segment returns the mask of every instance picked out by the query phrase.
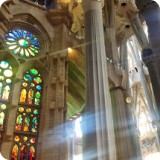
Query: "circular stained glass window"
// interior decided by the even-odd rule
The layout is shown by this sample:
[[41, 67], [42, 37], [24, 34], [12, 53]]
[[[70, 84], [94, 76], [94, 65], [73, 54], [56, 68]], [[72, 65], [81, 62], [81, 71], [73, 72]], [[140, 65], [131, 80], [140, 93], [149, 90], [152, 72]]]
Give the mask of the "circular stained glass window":
[[6, 38], [6, 44], [8, 47], [8, 48], [12, 53], [21, 57], [27, 57], [25, 58], [34, 57], [39, 54], [40, 48], [40, 44], [37, 37], [33, 34], [25, 30], [17, 29], [13, 30], [11, 30], [7, 33]]

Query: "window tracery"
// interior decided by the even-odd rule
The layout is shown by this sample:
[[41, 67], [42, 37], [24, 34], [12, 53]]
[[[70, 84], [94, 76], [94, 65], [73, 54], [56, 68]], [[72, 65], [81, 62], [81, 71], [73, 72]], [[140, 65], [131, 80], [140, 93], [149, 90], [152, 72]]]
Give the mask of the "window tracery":
[[38, 55], [40, 51], [40, 43], [37, 37], [33, 34], [26, 30], [18, 29], [12, 29], [14, 30], [10, 30], [6, 35], [6, 40], [5, 38], [6, 44], [8, 48], [11, 52], [12, 54], [17, 55], [20, 57], [24, 58], [34, 57]]
[[0, 61], [0, 131], [3, 131], [4, 129], [5, 118], [7, 113], [7, 106], [9, 101], [11, 90], [12, 81], [13, 77], [13, 73], [12, 68], [8, 62], [6, 61]]
[[38, 129], [39, 123], [40, 111], [41, 107], [40, 106], [42, 90], [42, 80], [41, 76], [38, 71], [34, 68], [31, 69], [25, 72], [22, 83], [21, 87], [19, 100], [19, 104], [16, 117], [14, 137], [13, 145], [11, 153], [11, 157], [13, 160], [17, 160], [18, 159], [22, 160], [26, 158], [28, 160], [35, 160], [36, 146], [37, 139], [38, 137]]

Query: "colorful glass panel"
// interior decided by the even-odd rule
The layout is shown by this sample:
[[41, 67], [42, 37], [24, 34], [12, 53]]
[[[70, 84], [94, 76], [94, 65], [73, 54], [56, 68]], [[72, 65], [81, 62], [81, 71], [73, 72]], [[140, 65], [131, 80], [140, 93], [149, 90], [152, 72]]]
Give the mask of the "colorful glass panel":
[[3, 129], [4, 124], [4, 120], [5, 116], [4, 112], [1, 112], [0, 115], [0, 129]]
[[15, 128], [15, 137], [17, 133], [20, 138], [20, 140], [16, 141], [16, 137], [14, 140], [14, 144], [18, 144], [18, 155], [17, 159], [22, 159], [31, 160], [35, 159], [36, 147], [38, 132], [39, 123], [40, 109], [40, 103], [42, 91], [42, 79], [40, 74], [39, 73], [35, 68], [31, 68], [31, 69], [25, 72], [23, 76], [23, 81], [21, 87], [19, 102], [19, 107], [17, 111], [16, 123]]
[[14, 143], [11, 154], [11, 159], [14, 160], [35, 160], [36, 156], [35, 158], [36, 152], [36, 146], [37, 138], [32, 137], [31, 135], [31, 137], [20, 135], [15, 135], [14, 138]]
[[35, 35], [31, 33], [26, 30], [17, 29], [11, 30], [6, 34], [6, 44], [8, 48], [14, 55], [19, 55], [17, 56], [29, 58], [30, 57], [34, 57], [39, 54], [40, 50], [40, 43], [38, 39]]
[[28, 102], [29, 104], [33, 104], [33, 102], [34, 92], [31, 88], [28, 93]]
[[26, 99], [26, 93], [27, 93], [26, 89], [22, 89], [20, 97], [20, 101], [21, 103], [25, 103]]
[[2, 95], [2, 100], [8, 100], [10, 92], [10, 86], [8, 84], [6, 87], [5, 85]]
[[39, 113], [39, 109], [34, 109], [33, 107], [29, 108], [31, 107], [27, 107], [23, 106], [24, 107], [19, 107], [18, 109], [16, 121], [16, 125], [15, 130], [19, 131], [30, 132], [37, 132], [38, 126]]
[[23, 131], [29, 131], [30, 121], [30, 120], [29, 116], [26, 116], [24, 122], [24, 126]]
[[14, 145], [12, 150], [11, 157], [12, 160], [18, 160], [18, 159], [17, 156], [18, 158], [18, 153], [19, 149], [18, 151], [18, 145]]
[[32, 127], [31, 131], [33, 132], [37, 132], [38, 125], [38, 121], [37, 117], [34, 117], [32, 121]]
[[7, 105], [3, 103], [0, 103], [0, 130], [3, 130], [4, 128], [4, 124], [7, 111]]
[[35, 68], [33, 68], [31, 69], [24, 74], [23, 79], [24, 80], [22, 84], [21, 90], [20, 103], [24, 103], [36, 105], [40, 105], [41, 94], [42, 90], [42, 80], [41, 76]]
[[7, 61], [0, 61], [0, 72], [1, 70], [0, 75], [0, 100], [4, 101], [8, 101], [9, 100], [9, 96], [11, 91], [11, 86], [12, 82], [13, 74], [12, 68]]
[[23, 118], [22, 120], [22, 115], [21, 114], [17, 116], [16, 123], [15, 130], [20, 131], [22, 128], [22, 124]]

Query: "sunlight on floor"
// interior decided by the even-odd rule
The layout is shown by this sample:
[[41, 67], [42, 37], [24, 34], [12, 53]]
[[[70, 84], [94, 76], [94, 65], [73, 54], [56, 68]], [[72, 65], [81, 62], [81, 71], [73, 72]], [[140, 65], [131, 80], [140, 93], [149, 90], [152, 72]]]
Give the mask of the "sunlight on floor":
[[143, 159], [145, 160], [160, 160], [160, 152], [158, 152], [150, 154]]

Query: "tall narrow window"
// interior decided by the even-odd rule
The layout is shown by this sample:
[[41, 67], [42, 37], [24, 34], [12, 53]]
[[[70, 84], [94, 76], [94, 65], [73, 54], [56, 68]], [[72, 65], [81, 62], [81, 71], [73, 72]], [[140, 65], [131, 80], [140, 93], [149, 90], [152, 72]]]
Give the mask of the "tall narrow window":
[[4, 131], [5, 126], [5, 122], [7, 115], [7, 110], [10, 97], [12, 81], [13, 77], [13, 73], [11, 65], [10, 66], [9, 62], [5, 61], [0, 61], [0, 139], [1, 141], [3, 131]]
[[23, 77], [23, 81], [21, 87], [19, 101], [19, 106], [17, 112], [16, 120], [15, 125], [14, 144], [12, 148], [11, 157], [11, 159], [15, 160], [16, 159], [25, 160], [23, 159], [30, 160], [35, 160], [36, 144], [38, 136], [38, 132], [39, 120], [41, 105], [40, 107], [41, 102], [42, 86], [42, 80], [41, 76], [37, 70], [33, 68], [27, 71], [26, 71]]

